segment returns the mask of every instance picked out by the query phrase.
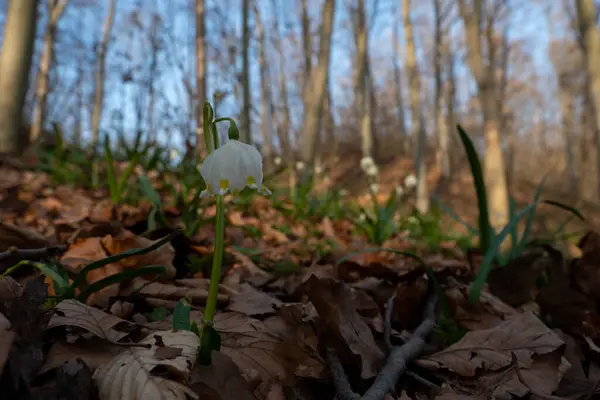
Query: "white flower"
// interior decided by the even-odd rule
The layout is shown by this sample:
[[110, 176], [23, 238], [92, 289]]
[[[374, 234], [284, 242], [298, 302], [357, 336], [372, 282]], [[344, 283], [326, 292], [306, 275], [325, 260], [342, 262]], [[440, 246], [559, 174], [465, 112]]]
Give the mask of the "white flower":
[[402, 195], [403, 197], [404, 192], [404, 188], [400, 185], [399, 185], [395, 188], [397, 196], [401, 197]]
[[339, 195], [342, 197], [344, 197], [348, 195], [348, 191], [345, 189], [343, 188], [339, 190]]
[[410, 189], [416, 187], [417, 183], [417, 179], [414, 174], [409, 174], [404, 180], [404, 186], [408, 189]]
[[174, 162], [175, 161], [179, 159], [181, 155], [179, 151], [175, 149], [171, 149], [169, 153], [169, 156], [170, 160]]
[[281, 165], [282, 161], [281, 157], [278, 156], [274, 158], [274, 164], [277, 166]]
[[378, 168], [373, 159], [373, 158], [366, 156], [368, 157], [363, 157], [360, 162], [361, 169], [365, 172], [365, 174], [371, 177], [374, 177], [378, 175]]
[[372, 183], [370, 186], [371, 191], [376, 194], [378, 193], [378, 191], [379, 187], [377, 183]]
[[323, 172], [323, 167], [321, 166], [316, 166], [315, 168], [315, 172], [318, 176], [319, 175]]
[[365, 213], [361, 213], [359, 216], [359, 220], [360, 222], [364, 222], [366, 219], [366, 215]]
[[267, 195], [272, 193], [266, 187], [262, 185], [263, 178], [262, 163], [262, 157], [258, 150], [252, 146], [236, 140], [230, 140], [207, 156], [200, 169], [201, 174], [206, 183], [206, 188], [199, 196], [204, 197], [218, 195], [223, 195], [229, 192], [235, 196], [246, 187], [256, 189], [259, 193]]
[[302, 161], [298, 161], [296, 164], [296, 168], [298, 171], [302, 171], [304, 168], [304, 163]]

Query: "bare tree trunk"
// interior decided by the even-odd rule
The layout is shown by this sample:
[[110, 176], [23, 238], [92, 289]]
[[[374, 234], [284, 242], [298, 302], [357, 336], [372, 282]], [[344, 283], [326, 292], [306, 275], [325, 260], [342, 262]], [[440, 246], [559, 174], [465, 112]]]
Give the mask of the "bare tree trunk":
[[590, 95], [593, 108], [594, 125], [596, 134], [596, 158], [597, 162], [596, 171], [596, 193], [600, 193], [600, 141], [597, 136], [600, 131], [600, 34], [598, 30], [596, 21], [597, 11], [595, 8], [594, 0], [576, 0], [577, 15], [579, 27], [583, 41], [583, 47], [585, 56], [587, 71], [591, 85], [590, 86]]
[[[481, 26], [482, 16], [482, 7], [481, 0], [474, 0], [473, 10], [469, 10], [465, 0], [459, 0], [459, 7], [465, 26], [465, 32], [468, 49], [467, 62], [477, 83], [479, 97], [483, 112], [484, 124], [485, 146], [484, 172], [490, 210], [490, 222], [493, 228], [497, 231], [503, 228], [508, 222], [508, 192], [501, 144], [498, 129], [498, 125], [496, 97], [496, 86], [494, 73], [495, 69], [493, 63], [484, 63], [481, 41], [483, 34]], [[490, 49], [488, 56], [493, 57], [494, 49]]]
[[92, 145], [95, 152], [99, 138], [99, 130], [101, 117], [103, 109], [104, 91], [104, 82], [105, 76], [106, 58], [115, 12], [116, 4], [116, 0], [109, 0], [109, 4], [108, 13], [105, 20], [103, 28], [103, 37], [98, 56], [98, 64], [95, 82], [95, 88], [94, 105], [92, 117]]
[[250, 0], [243, 0], [242, 7], [242, 76], [243, 98], [243, 106], [240, 135], [240, 139], [244, 142], [250, 144], [252, 143], [251, 126], [250, 84], [249, 65], [249, 51], [250, 41], [249, 18]]
[[393, 62], [395, 91], [397, 115], [403, 148], [401, 149], [406, 153], [408, 153], [408, 144], [405, 113], [404, 108], [404, 102], [402, 90], [402, 71], [398, 64], [401, 60], [401, 50], [398, 35], [399, 37], [400, 18], [396, 16], [394, 25], [393, 42], [394, 57], [395, 61]]
[[151, 51], [150, 64], [149, 69], [150, 71], [148, 79], [148, 99], [149, 97], [147, 116], [147, 135], [148, 139], [153, 141], [156, 140], [156, 135], [154, 123], [154, 112], [156, 101], [155, 81], [158, 67], [158, 56], [160, 49], [160, 43], [158, 35], [159, 25], [160, 18], [155, 13], [152, 17], [152, 22], [150, 35]]
[[368, 73], [368, 30], [364, 0], [358, 0], [357, 8], [354, 12], [356, 21], [355, 26], [356, 55], [355, 90], [355, 109], [361, 120], [360, 126], [362, 157], [373, 157], [373, 142], [371, 126], [371, 98], [370, 85]]
[[419, 73], [417, 66], [412, 22], [410, 16], [410, 10], [411, 4], [410, 0], [403, 0], [402, 5], [402, 12], [405, 29], [406, 51], [406, 65], [409, 73], [411, 112], [411, 128], [413, 140], [416, 150], [415, 170], [417, 174], [417, 194], [416, 205], [418, 210], [422, 213], [426, 213], [429, 208], [429, 197], [427, 185], [426, 150], [427, 146], [426, 135], [426, 128], [424, 125], [424, 116], [422, 115], [420, 93], [421, 89], [421, 85]]
[[[447, 129], [450, 134], [448, 137], [448, 145], [451, 150], [455, 148], [452, 144], [456, 142], [452, 140], [456, 133], [456, 121], [457, 121], [455, 109], [456, 95], [456, 78], [454, 70], [454, 58], [452, 54], [452, 50], [449, 48], [445, 58], [445, 63], [447, 66], [447, 74], [446, 101], [447, 108], [446, 123]], [[450, 169], [452, 172], [452, 163], [453, 159], [449, 157]]]
[[20, 0], [9, 2], [3, 39], [2, 51], [0, 55], [0, 92], [4, 95], [0, 96], [0, 153], [19, 153], [24, 150], [29, 140], [28, 136], [24, 137], [21, 130], [22, 124], [22, 114], [29, 82], [29, 73], [31, 66], [34, 46], [37, 16], [38, 0]]
[[264, 28], [261, 19], [260, 11], [256, 0], [253, 4], [255, 18], [255, 22], [259, 43], [259, 62], [261, 86], [261, 128], [263, 140], [262, 155], [267, 167], [270, 167], [273, 151], [271, 128], [272, 124], [270, 118], [272, 114], [271, 110], [272, 104], [269, 83], [269, 70], [266, 58], [266, 44]]
[[434, 0], [435, 23], [434, 72], [435, 78], [434, 99], [434, 129], [438, 139], [438, 143], [436, 155], [437, 160], [441, 173], [442, 180], [447, 180], [450, 176], [450, 164], [449, 157], [448, 134], [444, 120], [443, 111], [442, 62], [442, 52], [444, 52], [443, 33], [442, 26], [443, 22], [442, 7], [442, 0]]
[[[291, 121], [287, 87], [285, 59], [279, 30], [278, 17], [276, 14], [273, 18], [274, 22], [275, 40], [275, 46], [279, 56], [279, 82], [281, 93], [281, 99], [283, 111], [283, 117], [281, 131], [279, 138], [281, 143], [282, 151], [286, 159], [291, 160], [291, 156], [290, 141], [291, 143], [290, 132]], [[277, 5], [276, 0], [272, 0], [273, 11], [277, 9]]]
[[46, 109], [49, 81], [49, 75], [54, 59], [54, 48], [55, 34], [59, 20], [68, 2], [67, 0], [49, 0], [48, 7], [49, 19], [46, 26], [44, 37], [44, 47], [40, 62], [39, 71], [37, 77], [37, 85], [36, 92], [37, 102], [34, 111], [34, 118], [31, 133], [31, 142], [37, 141], [44, 127], [46, 113]]
[[[320, 46], [319, 50], [318, 63], [315, 70], [311, 72], [311, 78], [309, 84], [309, 92], [304, 107], [304, 116], [303, 125], [301, 133], [302, 147], [302, 160], [311, 166], [314, 164], [314, 158], [316, 151], [316, 144], [323, 111], [323, 105], [325, 97], [326, 85], [329, 68], [331, 49], [331, 42], [335, 10], [335, 0], [324, 0], [321, 12], [322, 18], [322, 22], [320, 32]], [[306, 174], [302, 177], [306, 179], [310, 177]], [[305, 172], [309, 169], [305, 167]]]
[[203, 134], [203, 107], [207, 99], [206, 76], [206, 58], [205, 54], [206, 50], [205, 33], [205, 0], [196, 0], [195, 18], [196, 26], [195, 42], [196, 50], [196, 138], [196, 153], [199, 160], [204, 146]]
[[304, 78], [302, 94], [304, 102], [306, 102], [306, 97], [309, 91], [308, 89], [310, 84], [310, 77], [312, 70], [312, 60], [313, 50], [311, 32], [310, 21], [308, 13], [308, 9], [307, 0], [301, 0], [301, 17], [302, 35], [302, 39], [304, 62]]

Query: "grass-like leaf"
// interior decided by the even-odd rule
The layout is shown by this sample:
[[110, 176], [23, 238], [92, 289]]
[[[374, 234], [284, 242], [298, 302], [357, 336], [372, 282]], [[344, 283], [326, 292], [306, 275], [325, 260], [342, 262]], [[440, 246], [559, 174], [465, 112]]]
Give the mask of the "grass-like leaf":
[[472, 175], [477, 197], [479, 214], [478, 219], [480, 243], [480, 247], [485, 254], [490, 247], [492, 241], [493, 233], [489, 220], [488, 204], [486, 194], [483, 174], [480, 162], [476, 151], [470, 138], [460, 125], [457, 125], [459, 135], [465, 149], [471, 170]]

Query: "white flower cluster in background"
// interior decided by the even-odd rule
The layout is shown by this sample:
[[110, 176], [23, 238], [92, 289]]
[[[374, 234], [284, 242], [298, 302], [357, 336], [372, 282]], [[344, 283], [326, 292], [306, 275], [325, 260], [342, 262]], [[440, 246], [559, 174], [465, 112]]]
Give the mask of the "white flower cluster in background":
[[365, 172], [365, 174], [371, 178], [373, 178], [377, 176], [379, 172], [378, 168], [374, 161], [372, 157], [368, 156], [367, 157], [363, 157], [360, 162], [361, 169]]

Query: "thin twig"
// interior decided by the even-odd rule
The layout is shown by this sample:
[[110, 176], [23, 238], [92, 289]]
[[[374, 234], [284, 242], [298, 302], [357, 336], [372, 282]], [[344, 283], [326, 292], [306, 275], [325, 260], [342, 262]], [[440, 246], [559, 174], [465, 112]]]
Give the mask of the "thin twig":
[[384, 323], [384, 342], [386, 346], [388, 353], [392, 351], [393, 347], [391, 340], [392, 319], [393, 307], [393, 303], [397, 294], [395, 292], [388, 300], [386, 306], [385, 316]]
[[67, 250], [68, 246], [66, 245], [57, 245], [40, 248], [32, 249], [21, 249], [14, 247], [12, 247], [5, 251], [0, 253], [0, 270], [3, 270], [24, 260], [35, 261], [48, 257], [54, 256]]
[[436, 316], [435, 312], [437, 301], [437, 294], [432, 290], [425, 306], [423, 314], [423, 320], [414, 332], [409, 340], [401, 346], [393, 347], [390, 352], [385, 364], [377, 376], [373, 384], [362, 397], [358, 394], [352, 391], [350, 384], [339, 359], [333, 349], [329, 348], [326, 349], [326, 354], [333, 380], [334, 385], [338, 393], [339, 400], [383, 400], [386, 394], [393, 390], [399, 378], [406, 370], [408, 363], [421, 354], [425, 346], [427, 337], [434, 329], [436, 322]]

